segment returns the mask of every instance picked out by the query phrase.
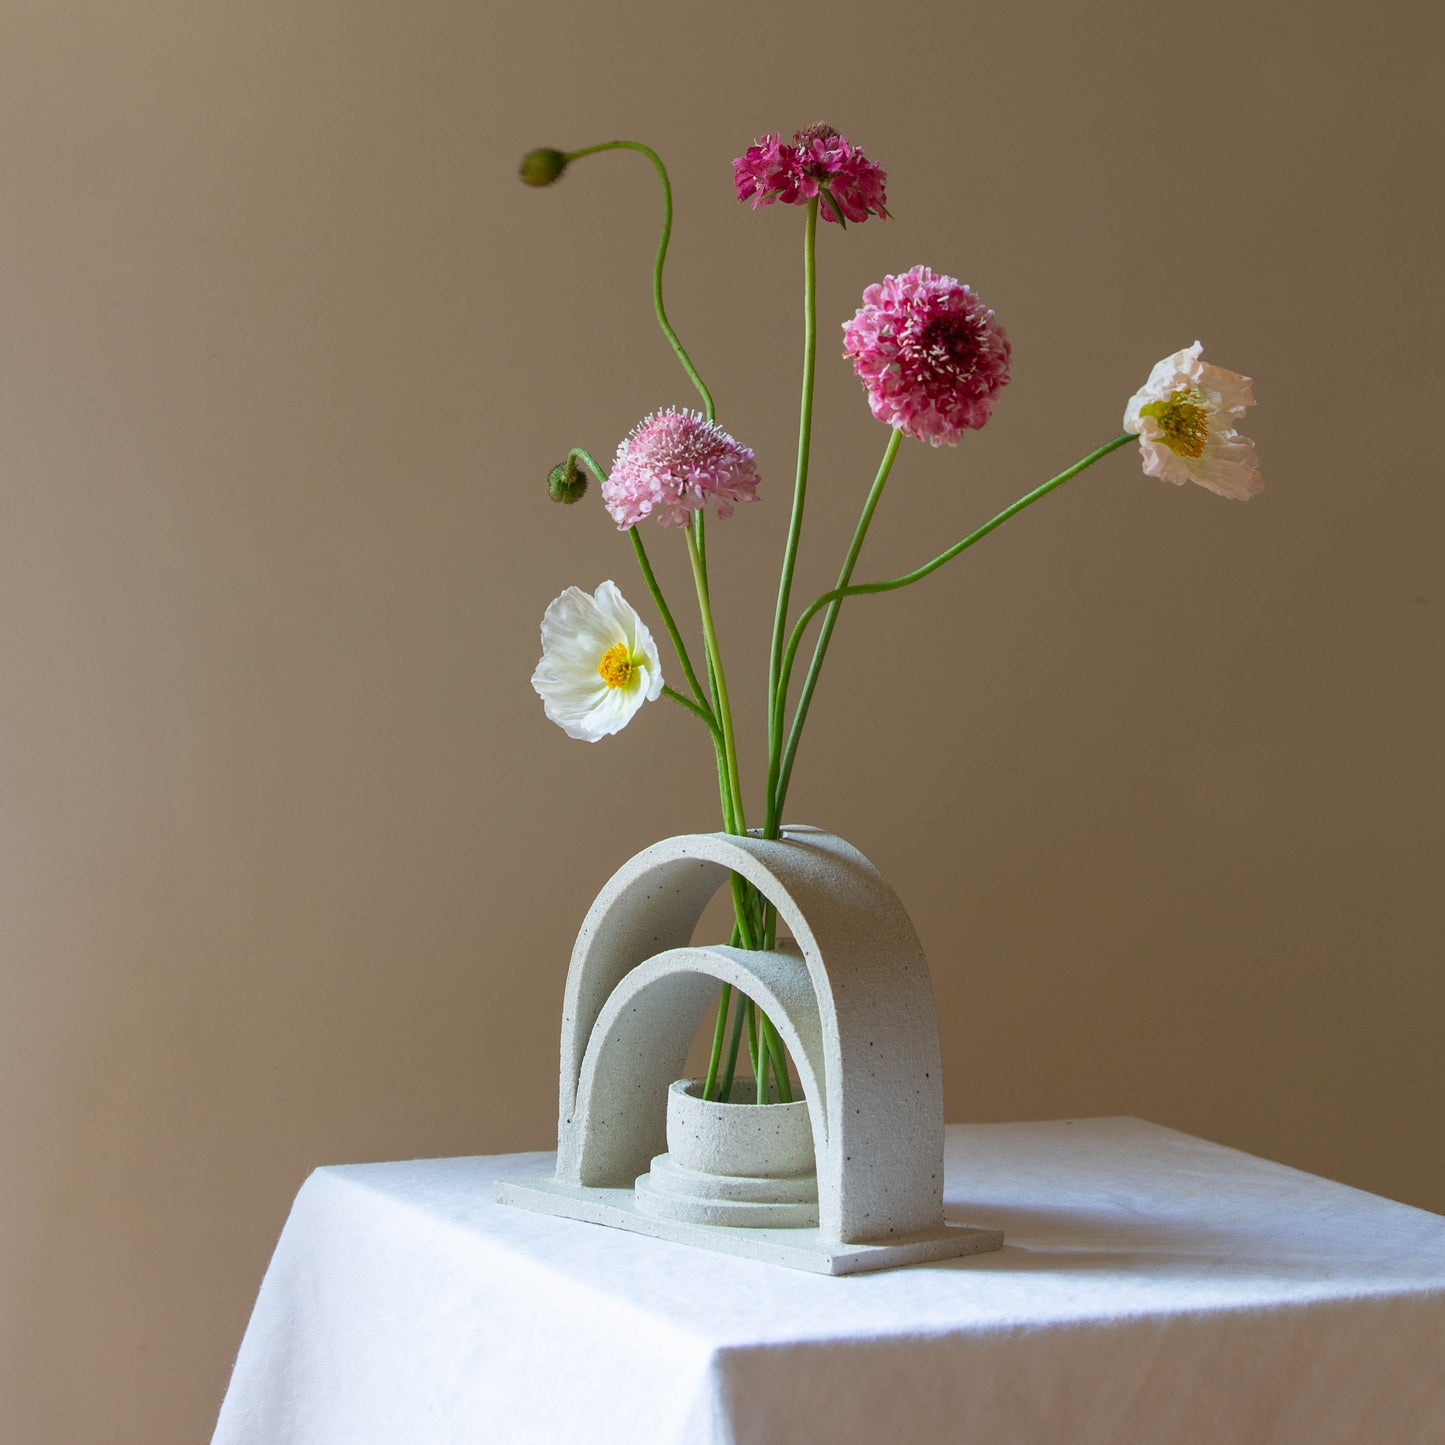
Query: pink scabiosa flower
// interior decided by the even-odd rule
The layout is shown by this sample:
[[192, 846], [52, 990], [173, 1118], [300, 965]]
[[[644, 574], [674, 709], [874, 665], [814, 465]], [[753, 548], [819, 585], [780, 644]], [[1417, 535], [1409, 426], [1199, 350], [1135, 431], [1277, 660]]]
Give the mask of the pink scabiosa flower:
[[782, 144], [780, 133], [768, 133], [733, 162], [735, 184], [740, 201], [751, 201], [753, 209], [775, 203], [804, 204], [821, 194], [825, 200], [819, 211], [825, 221], [836, 222], [841, 218], [858, 224], [872, 215], [887, 217], [884, 171], [830, 125], [821, 123], [794, 134], [792, 144]]
[[685, 526], [693, 512], [704, 509], [712, 500], [719, 518], [731, 517], [734, 502], [755, 502], [759, 479], [753, 452], [696, 411], [667, 410], [648, 415], [619, 446], [612, 470], [602, 488], [603, 499], [620, 530], [629, 530], [649, 515], [663, 526]]
[[1139, 436], [1144, 473], [1180, 485], [1190, 480], [1224, 497], [1245, 500], [1263, 490], [1259, 463], [1253, 442], [1236, 431], [1234, 424], [1254, 402], [1252, 379], [1201, 361], [1202, 344], [1198, 342], [1156, 364], [1144, 386], [1127, 403], [1123, 430]]
[[889, 276], [864, 291], [862, 307], [844, 327], [845, 350], [868, 395], [873, 416], [906, 434], [935, 445], [956, 445], [965, 430], [981, 428], [988, 419], [999, 390], [1008, 383], [1011, 348], [1006, 333], [974, 291], [955, 279], [918, 266], [900, 276]]

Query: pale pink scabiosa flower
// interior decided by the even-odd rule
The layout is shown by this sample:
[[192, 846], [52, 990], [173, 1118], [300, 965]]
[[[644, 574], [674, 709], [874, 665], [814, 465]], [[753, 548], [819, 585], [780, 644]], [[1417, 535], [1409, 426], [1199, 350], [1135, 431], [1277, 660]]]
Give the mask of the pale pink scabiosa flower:
[[859, 224], [871, 215], [887, 218], [884, 171], [829, 125], [821, 123], [795, 133], [791, 144], [782, 144], [780, 133], [767, 133], [733, 163], [735, 184], [740, 201], [751, 201], [753, 209], [778, 202], [801, 205], [826, 192], [820, 213], [825, 221], [836, 222], [839, 218], [825, 197], [830, 197], [845, 220]]
[[571, 737], [592, 742], [622, 730], [646, 701], [656, 700], [664, 687], [657, 648], [647, 627], [610, 579], [590, 595], [576, 586], [567, 589], [549, 605], [541, 625], [543, 654], [532, 676], [532, 685], [543, 701], [546, 715]]
[[753, 452], [697, 412], [668, 410], [648, 415], [619, 446], [611, 472], [602, 487], [603, 499], [620, 530], [628, 530], [649, 516], [663, 526], [681, 526], [712, 501], [719, 518], [731, 517], [734, 502], [755, 502], [759, 479]]
[[918, 265], [901, 276], [890, 276], [864, 290], [864, 305], [844, 327], [845, 350], [866, 390], [874, 417], [933, 446], [957, 444], [965, 430], [981, 428], [988, 419], [999, 390], [1008, 383], [1011, 348], [1006, 333], [974, 291], [955, 279]]
[[1180, 485], [1190, 480], [1226, 498], [1245, 500], [1263, 490], [1259, 461], [1253, 442], [1235, 431], [1234, 424], [1254, 402], [1252, 379], [1201, 361], [1202, 344], [1197, 340], [1193, 346], [1157, 362], [1144, 386], [1128, 402], [1124, 417], [1124, 430], [1139, 436], [1144, 473]]

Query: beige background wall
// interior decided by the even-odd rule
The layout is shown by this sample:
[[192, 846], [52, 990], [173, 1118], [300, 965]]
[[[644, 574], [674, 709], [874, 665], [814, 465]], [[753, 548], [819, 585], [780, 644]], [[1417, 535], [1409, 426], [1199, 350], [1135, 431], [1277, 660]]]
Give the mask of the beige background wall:
[[[17, 1442], [177, 1445], [206, 1437], [269, 1250], [307, 1170], [322, 1162], [546, 1147], [552, 1138], [559, 997], [572, 933], [595, 889], [638, 846], [715, 822], [710, 763], [695, 722], [662, 704], [591, 749], [550, 727], [528, 685], [543, 607], [563, 586], [614, 577], [640, 601], [631, 556], [595, 500], [564, 513], [545, 499], [545, 471], [575, 442], [604, 455], [645, 411], [691, 400], [647, 308], [658, 198], [639, 157], [601, 156], [541, 194], [513, 180], [523, 149], [635, 135], [670, 158], [679, 202], [671, 307], [733, 430], [758, 451], [767, 499], [713, 532], [716, 582], [755, 785], [766, 611], [785, 520], [796, 394], [799, 213], [738, 208], [727, 162], [760, 131], [831, 119], [888, 169], [894, 220], [822, 235], [820, 425], [803, 592], [832, 573], [884, 441], [836, 347], [866, 283], [922, 260], [974, 283], [1012, 334], [1016, 375], [989, 428], [953, 453], [907, 448], [862, 566], [873, 577], [908, 567], [1115, 431], [1124, 402], [1156, 358], [1201, 336], [1214, 360], [1256, 376], [1267, 494], [1245, 507], [1145, 479], [1125, 452], [925, 585], [846, 614], [788, 811], [850, 836], [897, 882], [936, 971], [952, 1119], [1135, 1113], [1434, 1209], [1445, 1209], [1441, 958], [1439, 20], [1424, 4], [1100, 6], [562, 4], [9, 0], [0, 25], [0, 1125], [0, 1434]], [[681, 558], [659, 535], [652, 549], [682, 608]]]

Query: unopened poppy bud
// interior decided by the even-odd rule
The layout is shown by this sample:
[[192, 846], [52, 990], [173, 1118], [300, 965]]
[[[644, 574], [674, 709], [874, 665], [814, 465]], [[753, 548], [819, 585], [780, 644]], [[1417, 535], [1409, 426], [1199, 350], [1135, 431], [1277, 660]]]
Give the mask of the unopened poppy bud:
[[554, 501], [569, 505], [582, 499], [588, 489], [588, 478], [574, 458], [569, 459], [551, 470], [548, 481], [549, 494]]
[[567, 156], [558, 150], [549, 148], [538, 148], [526, 154], [519, 167], [520, 178], [526, 184], [539, 187], [551, 184], [561, 176], [567, 164]]

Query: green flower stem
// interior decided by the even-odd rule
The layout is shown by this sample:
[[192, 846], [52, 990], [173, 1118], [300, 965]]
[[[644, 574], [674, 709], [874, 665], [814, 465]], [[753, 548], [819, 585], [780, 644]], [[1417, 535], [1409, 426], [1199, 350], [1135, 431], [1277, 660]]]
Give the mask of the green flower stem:
[[[720, 726], [714, 735], [720, 801], [725, 831], [736, 835], [740, 830], [737, 823], [733, 797], [729, 781], [727, 752]], [[716, 718], [717, 681], [712, 652], [705, 646], [704, 651], [708, 681], [708, 696], [711, 701], [711, 710]]]
[[726, 1033], [726, 1027], [733, 989], [731, 984], [724, 983], [720, 991], [717, 1015], [708, 1068], [704, 1084], [703, 1097], [704, 1101], [713, 1099]]
[[[729, 778], [726, 746], [722, 732], [720, 727], [713, 732], [714, 750], [724, 827], [729, 834], [740, 835], [746, 831], [739, 820]], [[751, 950], [757, 946], [750, 922], [750, 901], [747, 883], [738, 874], [730, 872], [729, 883], [735, 917], [735, 931], [744, 947]]]
[[[746, 823], [739, 776], [732, 716], [712, 612], [706, 570], [699, 552], [696, 525], [701, 514], [694, 514], [693, 520], [684, 528], [695, 581], [716, 711], [721, 733], [719, 771], [725, 829], [738, 836], [746, 834]], [[730, 884], [736, 918], [745, 949], [754, 950], [759, 945], [751, 925], [749, 896], [745, 880], [735, 873], [730, 873]]]
[[[714, 692], [703, 692], [673, 616], [665, 601], [637, 527], [628, 531], [642, 573], [696, 700], [691, 700], [664, 683], [663, 693], [699, 717], [709, 729], [714, 744], [725, 830], [735, 834], [744, 831], [736, 816], [723, 733], [709, 703], [716, 689], [711, 650], [707, 656], [710, 681], [714, 681]], [[720, 996], [719, 1011], [704, 1097], [710, 1097], [717, 1073], [732, 986], [724, 984]], [[737, 921], [732, 942], [744, 941], [750, 949], [755, 935], [748, 927], [748, 898], [743, 881], [734, 874], [730, 878]], [[584, 448], [573, 448], [568, 458], [581, 460], [601, 482], [604, 474], [595, 459]], [[731, 1063], [735, 1066], [738, 1033], [735, 1028]], [[699, 554], [705, 576], [705, 554]], [[731, 1087], [731, 1068], [726, 1087]]]
[[[743, 831], [736, 809], [737, 797], [734, 786], [736, 770], [735, 763], [730, 767], [727, 740], [694, 671], [678, 629], [657, 582], [637, 528], [632, 527], [629, 533], [643, 575], [670, 636], [688, 681], [698, 700], [695, 704], [665, 684], [663, 692], [699, 716], [708, 727], [713, 740], [725, 829], [733, 834]], [[751, 934], [747, 931], [745, 918], [746, 902], [741, 880], [734, 873], [730, 879], [735, 911], [746, 945], [751, 948]], [[708, 645], [709, 677], [713, 677], [713, 639]]]
[[[694, 703], [666, 684], [663, 692], [697, 715], [708, 727], [713, 741], [725, 827], [731, 833], [741, 832], [734, 811], [726, 742], [720, 726], [699, 683], [674, 620], [657, 583], [637, 528], [633, 527], [629, 532], [639, 564], [659, 612], [669, 632], [681, 664], [698, 701]], [[732, 874], [731, 881], [735, 912], [742, 919], [745, 904], [740, 892], [742, 881]], [[711, 653], [709, 653], [709, 668], [711, 677]]]
[[718, 1088], [717, 1098], [722, 1101], [730, 1101], [741, 1039], [745, 1025], [747, 1010], [751, 1002], [744, 997], [739, 999], [739, 1004], [734, 1014], [726, 1066]]
[[725, 832], [737, 833], [728, 785], [727, 769], [724, 745], [720, 730], [714, 734], [715, 756], [721, 805]]
[[782, 681], [785, 692], [797, 650], [807, 626], [817, 613], [834, 602], [847, 597], [891, 591], [922, 580], [1023, 510], [1062, 485], [1110, 453], [1137, 439], [1132, 433], [1124, 433], [1089, 454], [1078, 462], [1021, 498], [976, 530], [923, 566], [905, 575], [884, 581], [836, 588], [816, 598], [800, 616], [795, 626], [785, 654]]
[[[780, 1103], [792, 1103], [792, 1094], [784, 1048], [775, 1027], [760, 1009], [759, 1014], [760, 1032], [777, 1084]], [[767, 1102], [766, 1086], [764, 1086], [762, 1102]]]
[[680, 664], [701, 712], [715, 733], [718, 727], [708, 697], [700, 685], [681, 635], [655, 576], [637, 526], [633, 526], [628, 532], [639, 566], [654, 602], [668, 632]]
[[740, 834], [746, 831], [745, 815], [741, 794], [733, 720], [712, 612], [707, 578], [698, 549], [694, 525], [691, 521], [684, 529], [693, 570], [705, 642], [715, 689], [714, 703], [723, 738], [727, 775], [727, 790], [732, 806], [733, 822], [730, 831]]
[[718, 733], [716, 721], [707, 710], [665, 683], [662, 688], [662, 694], [668, 697], [698, 717], [716, 737], [721, 737]]
[[701, 569], [704, 577], [708, 576], [708, 569], [706, 513], [705, 508], [692, 513], [694, 532]]
[[[816, 237], [819, 198], [813, 197], [807, 207], [804, 241], [804, 348], [798, 444], [794, 495], [780, 578], [769, 661], [768, 711], [768, 771], [767, 798], [772, 799], [780, 765], [783, 703], [780, 699], [781, 668], [792, 584], [800, 540], [806, 494], [810, 455], [817, 337], [816, 290]], [[770, 807], [764, 832], [766, 837], [777, 838], [778, 820]]]
[[706, 420], [714, 421], [715, 407], [711, 395], [668, 319], [663, 299], [663, 271], [670, 239], [673, 215], [672, 191], [668, 172], [660, 157], [651, 148], [638, 142], [622, 140], [603, 143], [567, 153], [565, 158], [568, 163], [585, 156], [609, 150], [626, 149], [641, 153], [651, 161], [659, 178], [663, 199], [663, 223], [653, 268], [653, 304], [659, 326], [698, 392], [703, 403]]
[[606, 481], [606, 474], [594, 457], [585, 448], [575, 447], [569, 451], [568, 460], [580, 460], [590, 469], [594, 477], [600, 485]]
[[[749, 951], [756, 950], [758, 946], [750, 918], [749, 899], [746, 882], [736, 872], [729, 875], [737, 925], [740, 933], [742, 946]], [[744, 830], [734, 830], [739, 837]]]
[[[786, 746], [783, 750], [780, 765], [771, 770], [768, 787], [768, 820], [772, 831], [767, 835], [776, 837], [802, 732], [842, 604], [840, 598], [829, 605], [800, 694]], [[878, 471], [863, 508], [837, 582], [837, 588], [847, 587], [898, 452], [903, 433], [894, 427], [891, 431]], [[777, 699], [776, 736], [782, 735], [787, 698], [786, 691]]]

